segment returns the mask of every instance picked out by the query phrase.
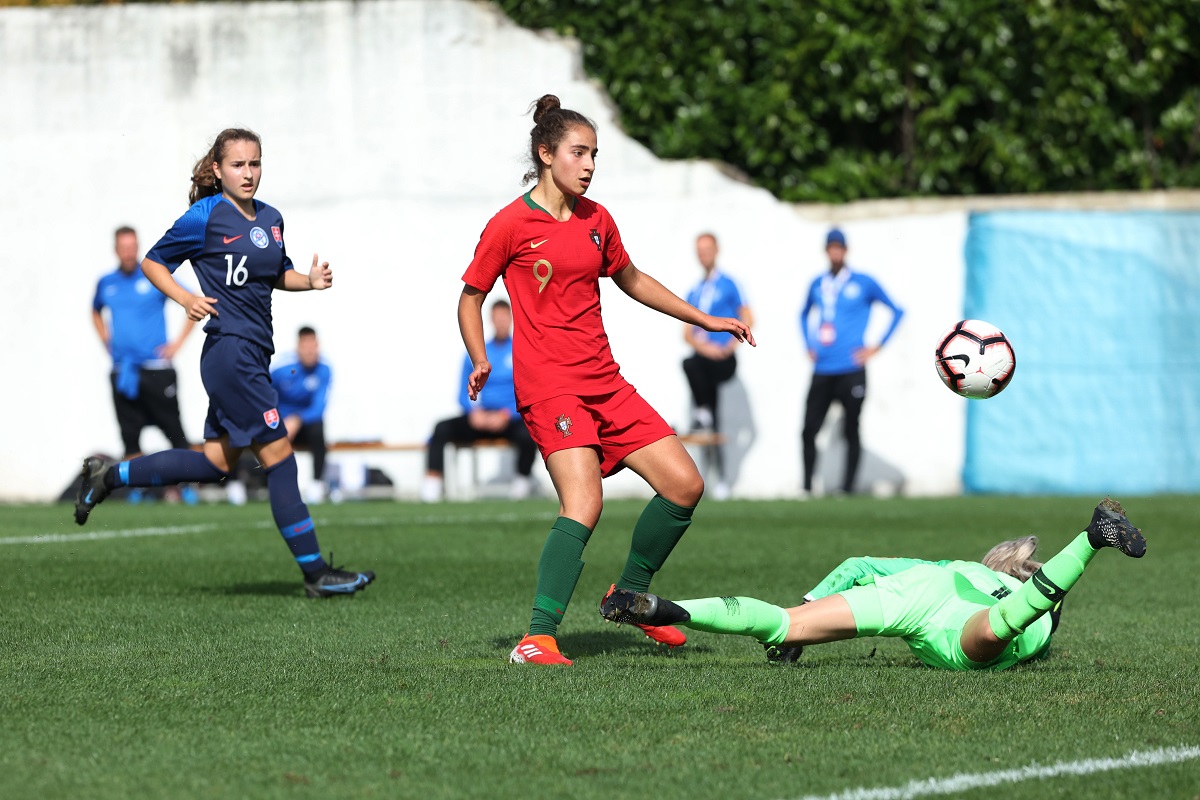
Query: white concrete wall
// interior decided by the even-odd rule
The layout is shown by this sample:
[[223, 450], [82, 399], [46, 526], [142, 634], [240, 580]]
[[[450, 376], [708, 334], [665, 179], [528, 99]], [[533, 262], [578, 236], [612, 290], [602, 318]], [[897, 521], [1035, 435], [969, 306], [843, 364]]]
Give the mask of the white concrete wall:
[[[464, 267], [489, 216], [520, 193], [530, 118], [522, 115], [533, 98], [551, 91], [599, 123], [599, 171], [590, 196], [612, 210], [636, 264], [682, 294], [698, 276], [692, 238], [703, 229], [721, 237], [723, 265], [744, 284], [756, 312], [759, 347], [739, 356], [757, 433], [734, 491], [745, 496], [790, 496], [800, 483], [798, 434], [809, 371], [796, 322], [807, 281], [824, 268], [822, 238], [830, 221], [845, 222], [853, 263], [875, 275], [909, 314], [891, 345], [871, 365], [863, 434], [866, 448], [904, 473], [906, 493], [956, 492], [960, 482], [965, 404], [939, 385], [932, 366], [932, 341], [960, 315], [965, 211], [936, 209], [871, 217], [842, 208], [796, 209], [730, 178], [707, 163], [661, 161], [622, 133], [602, 90], [582, 77], [575, 43], [518, 28], [487, 4], [454, 0], [398, 0], [358, 3], [333, 2], [0, 9], [0, 227], [10, 276], [1, 292], [0, 499], [46, 499], [58, 494], [88, 451], [120, 451], [107, 382], [109, 363], [91, 328], [89, 307], [97, 277], [113, 267], [111, 232], [120, 223], [137, 226], [146, 250], [184, 209], [191, 165], [221, 128], [235, 124], [256, 129], [264, 139], [263, 198], [285, 213], [290, 254], [302, 266], [316, 250], [335, 267], [336, 289], [325, 294], [275, 295], [276, 346], [287, 350], [300, 323], [316, 325], [337, 378], [327, 426], [333, 438], [424, 439], [435, 420], [454, 413], [461, 352], [454, 311]], [[639, 306], [608, 285], [604, 294], [606, 324], [624, 374], [673, 423], [686, 424], [681, 324]], [[202, 337], [198, 331], [178, 359], [185, 429], [199, 439], [206, 407], [197, 367]], [[395, 468], [407, 492], [420, 469], [411, 457]], [[646, 491], [636, 480], [618, 475], [609, 494]], [[164, 445], [156, 433], [144, 439], [148, 450]]]

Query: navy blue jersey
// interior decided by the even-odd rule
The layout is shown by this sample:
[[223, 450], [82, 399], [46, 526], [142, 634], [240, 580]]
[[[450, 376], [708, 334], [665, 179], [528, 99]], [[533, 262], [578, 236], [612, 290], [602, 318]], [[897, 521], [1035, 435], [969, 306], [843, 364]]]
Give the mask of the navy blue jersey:
[[284, 246], [282, 217], [275, 208], [254, 199], [255, 220], [247, 220], [235, 205], [220, 194], [200, 199], [185, 212], [145, 256], [167, 267], [172, 273], [185, 261], [190, 261], [205, 295], [216, 299], [217, 316], [211, 316], [203, 329], [207, 333], [239, 336], [260, 345], [270, 354], [274, 352], [271, 306], [271, 294], [279, 278], [293, 266]]
[[93, 302], [93, 309], [97, 311], [108, 308], [110, 312], [110, 349], [114, 363], [127, 362], [138, 366], [162, 360], [159, 350], [167, 341], [164, 307], [167, 299], [143, 274], [139, 265], [129, 274], [118, 268], [100, 279]]

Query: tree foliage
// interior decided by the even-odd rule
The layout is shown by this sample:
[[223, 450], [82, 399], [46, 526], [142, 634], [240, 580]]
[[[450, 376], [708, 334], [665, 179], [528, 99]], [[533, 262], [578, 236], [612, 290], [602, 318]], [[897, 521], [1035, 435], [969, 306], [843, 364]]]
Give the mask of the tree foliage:
[[718, 159], [732, 164], [783, 199], [794, 201], [842, 201], [883, 197], [1200, 187], [1200, 1], [1184, 0], [499, 0], [499, 5], [521, 26], [552, 29], [581, 40], [586, 70], [602, 82], [619, 107], [623, 128], [662, 157]]

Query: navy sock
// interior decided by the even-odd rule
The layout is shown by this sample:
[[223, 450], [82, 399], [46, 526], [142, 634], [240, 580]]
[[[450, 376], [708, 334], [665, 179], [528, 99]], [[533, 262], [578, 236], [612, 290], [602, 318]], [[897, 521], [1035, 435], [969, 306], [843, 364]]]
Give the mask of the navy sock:
[[203, 453], [190, 450], [172, 449], [120, 462], [105, 477], [105, 482], [109, 489], [122, 486], [143, 487], [154, 487], [184, 483], [216, 483], [227, 477], [229, 473], [221, 471], [211, 463]]
[[274, 520], [296, 561], [306, 576], [317, 574], [327, 569], [327, 564], [321, 556], [314, 525], [308, 510], [301, 497], [298, 484], [298, 469], [294, 455], [289, 455], [286, 459], [266, 469], [269, 496]]

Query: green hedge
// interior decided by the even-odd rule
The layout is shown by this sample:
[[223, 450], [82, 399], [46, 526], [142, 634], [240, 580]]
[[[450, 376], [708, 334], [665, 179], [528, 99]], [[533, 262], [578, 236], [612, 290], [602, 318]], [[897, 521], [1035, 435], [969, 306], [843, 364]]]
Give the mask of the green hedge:
[[758, 184], [789, 201], [844, 201], [880, 197], [1200, 187], [1200, 0], [760, 0], [751, 3], [728, 0], [497, 0], [518, 25], [553, 29], [582, 41], [585, 69], [602, 82], [619, 107], [623, 128], [662, 157], [719, 159], [742, 169]]

